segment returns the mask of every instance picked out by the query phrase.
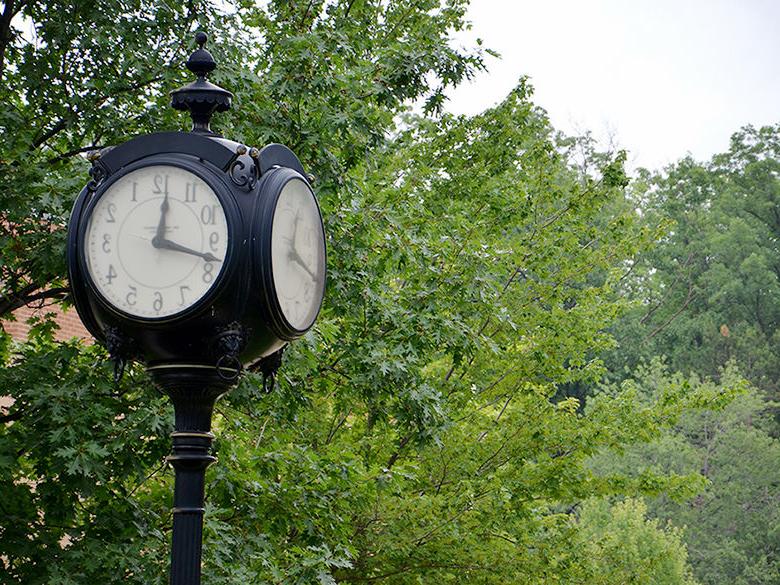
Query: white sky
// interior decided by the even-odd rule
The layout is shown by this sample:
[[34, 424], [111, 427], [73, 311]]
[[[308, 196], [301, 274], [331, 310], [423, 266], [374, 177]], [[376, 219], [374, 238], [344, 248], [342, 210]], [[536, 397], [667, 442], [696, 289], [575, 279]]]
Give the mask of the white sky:
[[468, 14], [474, 29], [459, 37], [459, 42], [482, 37], [485, 46], [501, 52], [501, 60], [489, 59], [489, 71], [449, 93], [448, 112], [474, 114], [500, 101], [524, 74], [529, 76], [535, 89], [534, 102], [548, 110], [553, 126], [570, 134], [590, 130], [603, 141], [610, 134], [619, 147], [628, 149], [630, 167], [659, 168], [689, 153], [701, 161], [728, 149], [730, 135], [745, 124], [762, 125], [780, 123], [780, 0], [473, 0]]

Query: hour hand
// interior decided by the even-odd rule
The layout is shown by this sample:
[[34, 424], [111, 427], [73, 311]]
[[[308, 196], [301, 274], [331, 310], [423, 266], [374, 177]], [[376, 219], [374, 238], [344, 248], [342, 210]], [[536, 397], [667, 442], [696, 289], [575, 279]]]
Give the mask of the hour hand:
[[166, 194], [161, 205], [160, 209], [161, 213], [159, 222], [156, 231], [155, 238], [159, 240], [160, 239], [164, 239], [165, 235], [166, 227], [166, 215], [168, 211], [170, 206], [168, 200], [168, 195]]
[[197, 251], [166, 239], [156, 236], [152, 239], [152, 243], [155, 248], [167, 249], [193, 255], [201, 258], [208, 262], [220, 261], [222, 260], [207, 252], [206, 253]]

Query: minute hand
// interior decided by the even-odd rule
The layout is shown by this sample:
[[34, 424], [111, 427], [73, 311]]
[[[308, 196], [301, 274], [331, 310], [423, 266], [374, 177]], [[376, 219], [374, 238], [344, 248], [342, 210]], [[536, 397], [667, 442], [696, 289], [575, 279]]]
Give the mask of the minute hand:
[[152, 240], [152, 243], [155, 248], [167, 249], [184, 253], [199, 257], [209, 262], [216, 261], [222, 261], [210, 253], [205, 253], [197, 251], [166, 239], [155, 236]]
[[298, 253], [294, 248], [290, 253], [290, 258], [301, 266], [308, 274], [312, 279], [312, 280], [316, 281], [317, 277], [309, 267]]

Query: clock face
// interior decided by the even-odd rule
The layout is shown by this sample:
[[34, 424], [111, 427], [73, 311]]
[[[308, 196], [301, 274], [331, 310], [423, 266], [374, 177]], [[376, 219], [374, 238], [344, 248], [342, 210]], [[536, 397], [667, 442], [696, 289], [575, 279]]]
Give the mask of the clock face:
[[313, 323], [319, 311], [324, 292], [326, 265], [324, 232], [317, 202], [309, 186], [302, 179], [292, 179], [285, 184], [277, 200], [272, 223], [271, 244], [271, 256], [273, 280], [276, 295], [285, 318], [291, 326], [300, 331], [308, 329]]
[[143, 318], [160, 318], [172, 316], [186, 310], [204, 297], [216, 282], [224, 267], [229, 235], [224, 209], [213, 189], [197, 175], [179, 167], [158, 165], [144, 167], [127, 173], [108, 187], [92, 210], [85, 233], [84, 246], [87, 269], [95, 286], [107, 302], [124, 313]]

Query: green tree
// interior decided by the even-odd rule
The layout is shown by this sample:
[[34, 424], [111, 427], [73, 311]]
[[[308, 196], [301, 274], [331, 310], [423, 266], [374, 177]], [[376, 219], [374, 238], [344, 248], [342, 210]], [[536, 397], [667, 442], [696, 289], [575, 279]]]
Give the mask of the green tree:
[[671, 369], [715, 377], [731, 358], [752, 382], [776, 398], [780, 382], [778, 332], [780, 321], [780, 254], [777, 243], [780, 227], [777, 216], [780, 187], [780, 126], [757, 129], [748, 126], [733, 136], [730, 150], [704, 165], [687, 158], [656, 174], [645, 173], [635, 185], [635, 197], [648, 222], [655, 224], [671, 223], [655, 248], [642, 254], [626, 286], [627, 293], [639, 302], [639, 306], [614, 328], [620, 345], [610, 362], [618, 376], [657, 355], [667, 355]]
[[646, 518], [647, 508], [643, 501], [629, 499], [610, 506], [605, 500], [591, 500], [584, 503], [579, 519], [582, 528], [579, 533], [582, 560], [594, 582], [619, 585], [696, 585], [687, 562], [687, 551], [682, 536], [682, 530], [669, 525], [661, 527], [659, 521]]
[[[638, 303], [613, 329], [619, 344], [608, 359], [613, 379], [619, 380], [660, 354], [667, 357], [669, 370], [717, 380], [734, 374], [727, 364], [734, 362], [756, 388], [725, 410], [685, 416], [678, 428], [653, 447], [637, 448], [619, 469], [625, 471], [630, 467], [683, 473], [699, 470], [711, 483], [704, 493], [688, 504], [674, 504], [663, 499], [650, 504], [651, 513], [687, 526], [685, 536], [697, 577], [704, 583], [772, 583], [778, 580], [776, 507], [778, 472], [771, 459], [777, 456], [777, 401], [780, 376], [777, 342], [780, 313], [780, 261], [777, 246], [780, 145], [780, 126], [759, 128], [746, 127], [733, 136], [730, 149], [705, 164], [686, 158], [655, 175], [644, 171], [633, 187], [633, 196], [649, 225], [669, 225], [655, 247], [640, 254], [630, 276], [623, 281], [624, 292]], [[656, 384], [646, 372], [638, 376], [651, 394]], [[767, 411], [775, 414], [775, 423], [766, 420]]]
[[[780, 517], [776, 503], [780, 495], [776, 462], [780, 456], [780, 442], [768, 433], [772, 426], [765, 401], [757, 390], [741, 383], [734, 367], [722, 372], [721, 384], [742, 390], [737, 398], [721, 409], [690, 412], [683, 415], [673, 429], [655, 442], [630, 448], [620, 458], [613, 454], [596, 457], [596, 466], [601, 472], [675, 474], [700, 473], [707, 481], [705, 489], [692, 500], [676, 501], [664, 496], [648, 500], [648, 506], [653, 516], [684, 528], [690, 561], [697, 579], [707, 585], [734, 583], [752, 585], [776, 583], [780, 577], [780, 552], [778, 536]], [[696, 376], [687, 378], [679, 374], [671, 375], [659, 361], [649, 368], [642, 368], [637, 372], [635, 382], [647, 396], [658, 395], [668, 383], [687, 384], [691, 389], [714, 384], [700, 381]]]
[[[630, 258], [649, 238], [623, 200], [623, 155], [595, 158], [588, 174], [572, 163], [523, 81], [498, 107], [472, 119], [436, 115], [445, 89], [482, 66], [482, 53], [453, 50], [448, 35], [464, 27], [465, 2], [414, 2], [237, 2], [219, 10], [206, 3], [7, 3], [5, 28], [2, 96], [11, 105], [1, 124], [7, 139], [0, 147], [2, 315], [23, 303], [61, 298], [64, 281], [62, 239], [66, 212], [85, 176], [81, 152], [141, 132], [177, 127], [164, 95], [182, 75], [160, 59], [180, 60], [187, 52], [182, 40], [195, 23], [208, 26], [224, 69], [216, 80], [235, 91], [241, 113], [221, 121], [226, 133], [256, 145], [272, 140], [292, 145], [316, 176], [329, 238], [329, 291], [317, 328], [290, 348], [276, 392], [266, 395], [252, 374], [218, 405], [216, 451], [221, 461], [208, 472], [205, 573], [208, 583], [458, 582], [507, 583], [589, 582], [571, 548], [577, 543], [576, 502], [595, 495], [670, 492], [687, 495], [696, 484], [691, 476], [595, 477], [586, 463], [595, 452], [655, 437], [687, 407], [719, 399], [716, 393], [671, 391], [647, 405], [631, 391], [603, 397], [582, 413], [576, 400], [551, 401], [559, 384], [596, 380], [604, 371], [592, 353], [612, 345], [605, 329], [623, 309], [614, 292]], [[96, 347], [52, 341], [52, 322], [43, 318], [25, 345], [2, 338], [0, 384], [14, 399], [0, 432], [0, 505], [7, 522], [0, 529], [0, 557], [8, 583], [165, 583], [171, 476], [164, 463], [171, 412], [137, 366], [114, 388]], [[423, 100], [428, 114], [396, 123], [412, 100]], [[30, 25], [36, 34], [22, 35], [19, 27]]]

